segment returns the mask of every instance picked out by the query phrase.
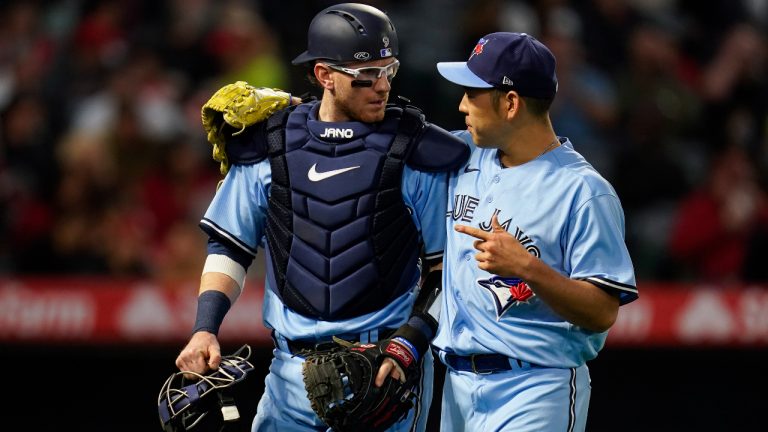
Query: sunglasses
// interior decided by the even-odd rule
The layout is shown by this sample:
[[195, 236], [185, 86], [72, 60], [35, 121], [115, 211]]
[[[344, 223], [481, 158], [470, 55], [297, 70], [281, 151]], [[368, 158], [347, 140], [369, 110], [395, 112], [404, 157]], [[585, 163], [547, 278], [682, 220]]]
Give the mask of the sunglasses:
[[370, 81], [371, 83], [385, 76], [390, 83], [399, 69], [399, 61], [395, 60], [394, 62], [382, 67], [363, 67], [355, 69], [344, 67], [340, 65], [330, 64], [324, 64], [332, 69], [352, 76], [355, 80], [362, 81]]

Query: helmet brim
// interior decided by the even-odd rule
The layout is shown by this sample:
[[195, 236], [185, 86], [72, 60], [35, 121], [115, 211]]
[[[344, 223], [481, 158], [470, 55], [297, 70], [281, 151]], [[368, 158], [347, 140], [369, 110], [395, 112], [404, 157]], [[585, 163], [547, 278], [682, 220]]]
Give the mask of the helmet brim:
[[311, 61], [316, 60], [316, 57], [311, 55], [308, 51], [305, 51], [302, 53], [290, 62], [294, 65], [301, 65], [307, 63]]

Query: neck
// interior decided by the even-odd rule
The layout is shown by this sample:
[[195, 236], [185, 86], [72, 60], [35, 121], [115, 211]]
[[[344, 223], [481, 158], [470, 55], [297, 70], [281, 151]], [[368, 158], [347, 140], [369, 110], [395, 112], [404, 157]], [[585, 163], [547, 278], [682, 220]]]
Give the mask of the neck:
[[509, 138], [503, 146], [499, 148], [499, 156], [502, 166], [507, 167], [514, 167], [528, 162], [559, 146], [559, 142], [550, 122], [548, 121], [544, 124], [529, 124], [507, 135]]
[[318, 112], [318, 120], [326, 122], [343, 122], [350, 121], [350, 118], [337, 108], [333, 97], [327, 89], [323, 94]]

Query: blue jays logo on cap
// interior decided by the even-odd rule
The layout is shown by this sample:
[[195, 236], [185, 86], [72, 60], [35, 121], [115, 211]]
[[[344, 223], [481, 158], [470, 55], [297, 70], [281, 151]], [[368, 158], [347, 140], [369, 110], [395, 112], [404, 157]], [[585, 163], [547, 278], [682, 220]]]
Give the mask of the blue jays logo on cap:
[[487, 39], [481, 38], [476, 45], [472, 51], [471, 56], [470, 54], [470, 59], [475, 55], [477, 55], [482, 54], [484, 45], [489, 41]]
[[489, 279], [481, 279], [477, 281], [480, 286], [488, 290], [492, 295], [496, 307], [497, 315], [497, 320], [508, 310], [513, 306], [523, 303], [528, 303], [531, 298], [535, 296], [535, 294], [526, 282], [518, 278], [505, 278], [498, 276], [494, 276]]
[[550, 50], [542, 43], [526, 33], [495, 32], [482, 37], [474, 47], [467, 62], [441, 62], [436, 65], [440, 74], [450, 81], [465, 87], [474, 88], [497, 88], [504, 91], [514, 90], [521, 96], [545, 99], [553, 99], [557, 91], [557, 80], [555, 72], [556, 60]]

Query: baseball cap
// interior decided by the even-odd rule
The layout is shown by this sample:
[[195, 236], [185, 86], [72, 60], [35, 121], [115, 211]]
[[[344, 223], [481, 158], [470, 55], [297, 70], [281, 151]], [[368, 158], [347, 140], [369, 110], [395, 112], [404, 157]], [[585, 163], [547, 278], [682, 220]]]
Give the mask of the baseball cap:
[[525, 33], [497, 32], [486, 35], [478, 40], [467, 62], [438, 62], [437, 67], [440, 74], [448, 80], [465, 87], [476, 88], [498, 88], [504, 90], [513, 90], [522, 96], [545, 99], [553, 99], [557, 91], [558, 84], [555, 71], [556, 60], [551, 51], [543, 44], [533, 37]]

